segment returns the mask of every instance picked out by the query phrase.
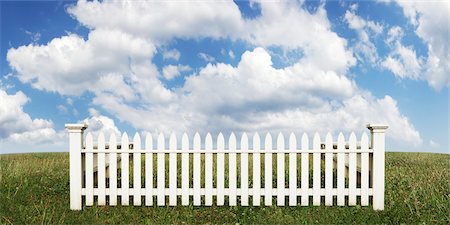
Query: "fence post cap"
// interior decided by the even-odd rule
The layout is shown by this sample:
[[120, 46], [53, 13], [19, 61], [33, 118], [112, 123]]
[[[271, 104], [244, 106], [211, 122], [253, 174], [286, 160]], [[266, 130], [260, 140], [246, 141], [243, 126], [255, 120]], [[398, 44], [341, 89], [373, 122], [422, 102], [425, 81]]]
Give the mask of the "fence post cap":
[[389, 126], [386, 124], [367, 124], [367, 127], [370, 131], [375, 132], [385, 132], [386, 128], [387, 130]]
[[85, 130], [88, 126], [89, 125], [83, 123], [81, 124], [65, 124], [65, 128], [69, 130], [69, 132], [72, 132], [81, 131]]

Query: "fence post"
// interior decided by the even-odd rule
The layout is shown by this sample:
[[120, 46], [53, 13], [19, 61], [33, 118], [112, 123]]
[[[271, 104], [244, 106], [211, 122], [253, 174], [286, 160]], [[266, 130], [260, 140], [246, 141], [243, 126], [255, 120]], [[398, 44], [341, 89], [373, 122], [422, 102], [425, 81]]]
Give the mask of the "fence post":
[[81, 152], [83, 145], [83, 133], [87, 126], [86, 124], [65, 124], [65, 128], [68, 130], [69, 136], [69, 148], [70, 154], [69, 152], [70, 158], [69, 165], [70, 175], [70, 210], [82, 210], [82, 196], [81, 192], [82, 186], [82, 161]]
[[384, 210], [385, 171], [385, 132], [388, 126], [383, 124], [368, 124], [367, 127], [371, 133], [371, 147], [373, 150], [373, 164], [372, 173], [373, 181], [372, 185], [373, 187], [373, 210]]

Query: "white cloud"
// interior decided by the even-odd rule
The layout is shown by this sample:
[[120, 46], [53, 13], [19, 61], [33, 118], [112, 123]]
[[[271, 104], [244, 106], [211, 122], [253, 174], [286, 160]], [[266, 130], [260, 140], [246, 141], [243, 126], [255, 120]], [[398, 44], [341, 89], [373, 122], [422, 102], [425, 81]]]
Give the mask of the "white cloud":
[[27, 113], [23, 111], [23, 106], [30, 100], [24, 93], [20, 91], [14, 94], [10, 95], [5, 91], [0, 89], [0, 140], [13, 143], [32, 143], [57, 142], [60, 135], [54, 130], [52, 121], [39, 118], [32, 119]]
[[449, 39], [450, 29], [449, 19], [450, 9], [450, 3], [447, 1], [433, 1], [429, 2], [423, 1], [396, 1], [403, 9], [405, 15], [416, 28], [416, 34], [426, 43], [428, 50], [428, 57], [425, 64], [425, 77], [422, 77], [427, 80], [429, 85], [435, 89], [440, 90], [444, 87], [450, 85], [450, 64], [447, 62], [450, 62]]
[[383, 30], [383, 26], [370, 20], [366, 20], [357, 15], [356, 16], [356, 11], [357, 7], [354, 7], [355, 3], [349, 8], [351, 9], [346, 11], [344, 18], [349, 27], [357, 32], [359, 40], [357, 42], [353, 47], [356, 55], [360, 61], [368, 60], [372, 65], [377, 65], [379, 58], [376, 47], [370, 39], [371, 35], [377, 35], [381, 34]]
[[166, 59], [171, 59], [177, 61], [178, 61], [181, 55], [179, 51], [176, 49], [172, 49], [170, 50], [164, 50], [162, 54], [163, 54], [163, 59], [168, 60]]
[[109, 137], [109, 135], [113, 133], [117, 136], [121, 135], [119, 130], [116, 126], [114, 120], [106, 116], [102, 115], [96, 110], [92, 108], [89, 109], [90, 115], [90, 117], [86, 118], [82, 121], [79, 121], [79, 123], [83, 123], [88, 125], [88, 128], [86, 129], [86, 133], [90, 133], [94, 135], [94, 137], [98, 136], [99, 133], [102, 132], [105, 134], [105, 137]]
[[235, 55], [233, 51], [231, 49], [230, 51], [229, 49], [228, 54], [231, 59], [234, 59], [235, 57]]
[[381, 62], [381, 66], [389, 70], [396, 76], [400, 78], [407, 78], [416, 80], [420, 79], [422, 70], [422, 64], [423, 64], [421, 59], [417, 57], [416, 53], [412, 46], [407, 47], [402, 45], [399, 41], [397, 41], [394, 48], [388, 56]]
[[[93, 93], [92, 105], [103, 109], [120, 121], [131, 124], [134, 128], [155, 131], [211, 131], [224, 130], [247, 131], [310, 130], [329, 131], [354, 129], [362, 130], [368, 122], [389, 122], [392, 128], [392, 138], [397, 141], [415, 144], [420, 143], [420, 135], [404, 115], [400, 113], [394, 100], [389, 97], [377, 99], [359, 89], [353, 80], [345, 75], [356, 62], [344, 39], [333, 32], [323, 4], [313, 13], [298, 6], [296, 2], [260, 2], [261, 15], [254, 19], [243, 19], [237, 6], [232, 2], [210, 2], [202, 1], [195, 4], [180, 2], [115, 1], [95, 2], [80, 1], [68, 10], [76, 19], [92, 30], [86, 40], [73, 34], [54, 39], [47, 44], [23, 46], [8, 51], [8, 60], [22, 82], [31, 83], [35, 88], [57, 92], [64, 95], [80, 95], [86, 91]], [[258, 47], [243, 54], [237, 66], [221, 63], [210, 63], [216, 60], [204, 53], [198, 53], [208, 64], [186, 79], [184, 86], [171, 90], [165, 88], [160, 81], [163, 77], [169, 80], [181, 69], [168, 66], [161, 76], [151, 60], [157, 49], [175, 38], [188, 39], [206, 38], [241, 40]], [[298, 51], [302, 53], [297, 61], [284, 68], [273, 68], [271, 56], [266, 50], [271, 47], [278, 47], [286, 51]], [[91, 117], [85, 121], [94, 124], [92, 130], [108, 129], [116, 133], [114, 120], [92, 112]], [[380, 32], [380, 25], [365, 21], [364, 29], [374, 33]]]
[[163, 68], [162, 74], [165, 79], [170, 80], [181, 75], [182, 72], [190, 71], [193, 68], [189, 67], [191, 66], [178, 64], [179, 65], [168, 65]]
[[212, 56], [206, 53], [200, 52], [199, 54], [198, 52], [198, 57], [205, 61], [206, 62], [214, 62], [215, 60], [216, 59]]

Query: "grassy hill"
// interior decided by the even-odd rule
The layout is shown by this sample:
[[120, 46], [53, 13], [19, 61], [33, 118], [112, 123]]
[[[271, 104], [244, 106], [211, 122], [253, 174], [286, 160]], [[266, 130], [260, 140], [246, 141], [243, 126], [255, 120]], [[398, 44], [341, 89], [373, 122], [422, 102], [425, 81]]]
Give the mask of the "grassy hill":
[[245, 224], [249, 223], [264, 224], [308, 223], [335, 224], [414, 223], [429, 223], [450, 224], [450, 186], [449, 170], [450, 154], [409, 153], [386, 153], [386, 188], [385, 211], [376, 212], [369, 207], [327, 207], [323, 206], [297, 207], [198, 207], [190, 206], [164, 207], [100, 206], [86, 207], [81, 211], [70, 211], [69, 206], [69, 162], [68, 153], [36, 153], [32, 154], [0, 155], [0, 224], [38, 224], [42, 223], [97, 224], [101, 223], [140, 224], [182, 223], [193, 224], [222, 223]]

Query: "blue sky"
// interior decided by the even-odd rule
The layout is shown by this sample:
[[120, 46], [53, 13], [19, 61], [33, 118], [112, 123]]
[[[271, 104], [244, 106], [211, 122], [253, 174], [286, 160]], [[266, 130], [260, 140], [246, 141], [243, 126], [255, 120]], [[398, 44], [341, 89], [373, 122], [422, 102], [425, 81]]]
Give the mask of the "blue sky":
[[364, 132], [366, 123], [386, 123], [390, 125], [387, 135], [387, 150], [395, 151], [448, 152], [449, 148], [449, 26], [449, 3], [445, 1], [421, 2], [417, 1], [349, 2], [289, 1], [253, 2], [237, 1], [207, 2], [139, 2], [1, 1], [0, 148], [1, 152], [64, 151], [68, 142], [64, 123], [86, 122], [91, 132], [173, 132], [232, 132], [319, 132], [323, 135], [327, 132]]

